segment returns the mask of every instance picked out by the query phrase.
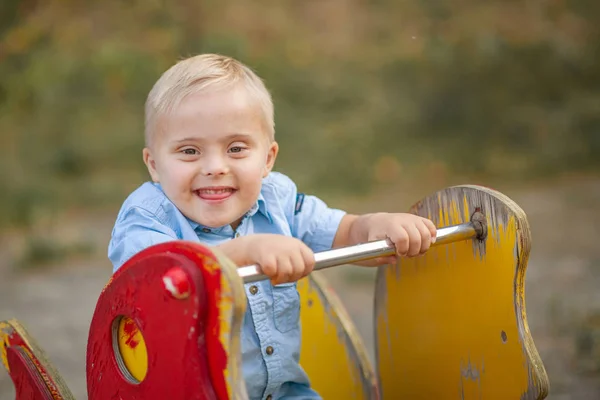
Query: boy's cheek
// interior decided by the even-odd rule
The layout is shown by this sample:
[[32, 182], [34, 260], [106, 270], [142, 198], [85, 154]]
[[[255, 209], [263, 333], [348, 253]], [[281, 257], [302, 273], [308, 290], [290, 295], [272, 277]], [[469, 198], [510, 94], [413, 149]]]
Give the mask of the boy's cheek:
[[253, 180], [251, 179], [260, 180], [265, 175], [266, 169], [264, 163], [257, 162], [257, 160], [248, 159], [247, 162], [242, 162], [237, 165], [232, 170], [238, 177], [242, 177], [248, 180]]
[[199, 173], [197, 165], [194, 165], [194, 163], [186, 163], [179, 161], [174, 160], [166, 165], [167, 169], [165, 172], [169, 179], [177, 181], [182, 181], [186, 179], [194, 176]]

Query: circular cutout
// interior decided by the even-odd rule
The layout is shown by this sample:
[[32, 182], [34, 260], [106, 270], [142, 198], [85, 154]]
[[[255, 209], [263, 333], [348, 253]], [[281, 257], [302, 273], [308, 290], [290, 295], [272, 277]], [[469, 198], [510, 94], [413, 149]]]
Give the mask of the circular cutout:
[[133, 319], [122, 315], [114, 320], [112, 326], [112, 339], [113, 349], [117, 363], [122, 374], [131, 383], [138, 384], [143, 381], [147, 373], [148, 367], [148, 359], [146, 345], [142, 334], [138, 326]]

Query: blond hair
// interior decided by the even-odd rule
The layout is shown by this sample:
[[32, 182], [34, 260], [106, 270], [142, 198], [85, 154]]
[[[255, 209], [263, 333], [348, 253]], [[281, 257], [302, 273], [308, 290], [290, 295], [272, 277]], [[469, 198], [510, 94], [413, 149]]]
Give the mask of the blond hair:
[[145, 106], [145, 138], [146, 146], [150, 146], [159, 118], [169, 113], [174, 109], [188, 96], [199, 92], [211, 86], [222, 88], [241, 83], [258, 102], [261, 109], [264, 114], [265, 125], [270, 140], [274, 140], [274, 109], [271, 96], [261, 79], [247, 66], [233, 58], [217, 54], [202, 54], [179, 61], [165, 72], [154, 85], [149, 94]]

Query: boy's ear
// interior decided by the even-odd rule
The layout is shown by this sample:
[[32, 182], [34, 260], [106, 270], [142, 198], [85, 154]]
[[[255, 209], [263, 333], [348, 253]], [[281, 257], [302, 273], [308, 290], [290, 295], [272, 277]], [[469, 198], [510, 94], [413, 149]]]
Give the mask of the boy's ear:
[[274, 141], [272, 141], [269, 148], [267, 153], [267, 157], [265, 166], [265, 170], [263, 174], [263, 177], [265, 177], [270, 173], [273, 168], [278, 152], [279, 148], [278, 143]]
[[154, 182], [159, 182], [159, 176], [157, 170], [156, 171], [155, 161], [151, 153], [150, 149], [146, 147], [146, 148], [143, 149], [143, 160], [146, 166], [153, 181]]

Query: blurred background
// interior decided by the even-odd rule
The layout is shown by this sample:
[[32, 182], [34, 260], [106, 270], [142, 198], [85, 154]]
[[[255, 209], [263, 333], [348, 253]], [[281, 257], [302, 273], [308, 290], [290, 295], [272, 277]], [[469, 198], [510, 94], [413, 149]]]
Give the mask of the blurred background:
[[[597, 244], [600, 222], [600, 2], [591, 0], [436, 0], [348, 0], [278, 1], [208, 0], [146, 1], [1, 0], [0, 11], [0, 319], [17, 317], [40, 342], [79, 400], [85, 398], [85, 345], [95, 302], [112, 269], [105, 254], [112, 226], [122, 200], [148, 177], [140, 155], [143, 144], [143, 106], [146, 95], [160, 74], [181, 57], [212, 51], [236, 57], [257, 71], [272, 92], [276, 110], [276, 137], [282, 148], [276, 169], [293, 177], [302, 191], [316, 193], [332, 205], [353, 212], [402, 211], [429, 194], [454, 184], [480, 184], [496, 188], [516, 201], [527, 212], [534, 242], [527, 272], [527, 312], [532, 333], [551, 380], [551, 399], [600, 399], [600, 248]], [[372, 310], [374, 271], [352, 267], [327, 271], [373, 355]], [[0, 399], [15, 398], [9, 376], [0, 372]]]

